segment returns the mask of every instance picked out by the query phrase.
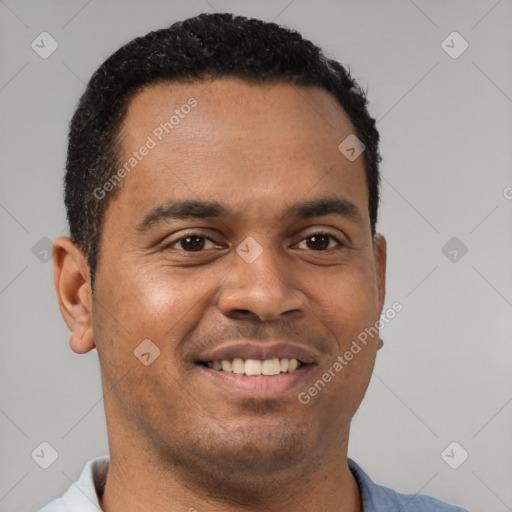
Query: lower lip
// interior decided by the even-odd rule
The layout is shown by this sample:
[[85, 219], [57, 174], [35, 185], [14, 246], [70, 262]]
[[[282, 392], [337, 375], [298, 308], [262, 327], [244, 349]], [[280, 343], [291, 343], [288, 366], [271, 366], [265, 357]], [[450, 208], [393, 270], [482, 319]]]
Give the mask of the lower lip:
[[304, 382], [311, 371], [315, 368], [316, 364], [306, 364], [292, 372], [279, 374], [274, 376], [264, 376], [250, 377], [243, 375], [211, 369], [204, 366], [198, 365], [198, 369], [214, 382], [223, 387], [232, 394], [237, 394], [249, 398], [259, 398], [264, 399], [275, 398], [279, 398], [290, 392], [295, 388], [304, 387]]

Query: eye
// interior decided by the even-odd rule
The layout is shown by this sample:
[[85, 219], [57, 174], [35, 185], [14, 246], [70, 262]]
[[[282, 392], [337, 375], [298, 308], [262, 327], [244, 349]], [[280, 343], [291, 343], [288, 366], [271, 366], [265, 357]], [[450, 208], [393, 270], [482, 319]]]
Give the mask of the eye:
[[[205, 249], [214, 248], [219, 246], [213, 242], [213, 241], [205, 236], [201, 235], [192, 234], [185, 237], [183, 237], [165, 246], [164, 248], [176, 248], [188, 252], [199, 252]], [[212, 245], [208, 248], [208, 243]]]
[[335, 247], [342, 247], [345, 245], [331, 234], [327, 233], [320, 232], [318, 233], [314, 233], [303, 239], [296, 247], [303, 249], [300, 245], [306, 243], [306, 248], [316, 251], [325, 251], [331, 249]]

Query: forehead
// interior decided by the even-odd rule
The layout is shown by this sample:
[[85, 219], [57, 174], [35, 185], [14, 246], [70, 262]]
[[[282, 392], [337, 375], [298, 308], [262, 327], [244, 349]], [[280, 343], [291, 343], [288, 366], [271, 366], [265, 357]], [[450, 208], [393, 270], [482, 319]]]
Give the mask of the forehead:
[[367, 193], [363, 157], [351, 162], [340, 153], [337, 145], [355, 131], [348, 117], [334, 97], [322, 89], [282, 83], [270, 84], [253, 84], [233, 78], [191, 83], [158, 83], [145, 88], [134, 96], [129, 105], [120, 131], [122, 143], [121, 165], [133, 159], [137, 160], [122, 184], [119, 206], [142, 215], [148, 209], [165, 200], [183, 199], [204, 200], [213, 198], [219, 202], [229, 202], [234, 210], [252, 211], [262, 219], [271, 204], [307, 198], [308, 194], [319, 196], [337, 191], [353, 202], [360, 201], [361, 211], [367, 209]]
[[[208, 136], [210, 140], [223, 138], [226, 134], [241, 141], [243, 135], [250, 134], [263, 136], [272, 134], [286, 124], [289, 132], [280, 134], [282, 139], [287, 138], [288, 133], [294, 137], [307, 138], [310, 146], [320, 142], [323, 150], [328, 149], [327, 145], [331, 139], [336, 142], [340, 136], [353, 133], [354, 129], [349, 118], [333, 95], [317, 87], [303, 87], [285, 83], [251, 83], [237, 78], [223, 78], [206, 81], [183, 83], [162, 82], [144, 87], [130, 101], [121, 130], [128, 144], [139, 135], [158, 132], [158, 127], [168, 122], [172, 127], [168, 134], [177, 142], [190, 135], [190, 124], [198, 137]], [[188, 105], [198, 103], [189, 110]]]

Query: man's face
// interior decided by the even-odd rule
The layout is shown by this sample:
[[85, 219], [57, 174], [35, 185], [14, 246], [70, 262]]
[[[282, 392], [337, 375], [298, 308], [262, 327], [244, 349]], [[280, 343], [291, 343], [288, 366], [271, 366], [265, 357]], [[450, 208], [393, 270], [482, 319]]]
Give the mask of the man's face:
[[[92, 324], [104, 381], [115, 388], [105, 396], [107, 420], [120, 436], [155, 453], [168, 462], [194, 468], [279, 470], [320, 456], [347, 438], [350, 421], [364, 395], [373, 368], [378, 338], [374, 338], [305, 405], [298, 400], [299, 393], [306, 391], [347, 351], [360, 332], [377, 322], [384, 300], [385, 241], [380, 237], [372, 239], [368, 211], [368, 193], [362, 156], [350, 162], [337, 147], [355, 129], [335, 99], [325, 91], [282, 84], [262, 86], [228, 79], [191, 85], [169, 83], [150, 86], [132, 98], [122, 129], [123, 164], [151, 138], [156, 143], [125, 178], [119, 195], [107, 208], [95, 287]], [[208, 360], [297, 358], [307, 364], [294, 371], [272, 376], [246, 376], [208, 368]], [[160, 350], [160, 355], [147, 367], [133, 353], [146, 338]], [[177, 111], [181, 114], [169, 133], [156, 129]], [[191, 108], [182, 108], [192, 96], [198, 103]], [[266, 363], [272, 373], [275, 363]]]

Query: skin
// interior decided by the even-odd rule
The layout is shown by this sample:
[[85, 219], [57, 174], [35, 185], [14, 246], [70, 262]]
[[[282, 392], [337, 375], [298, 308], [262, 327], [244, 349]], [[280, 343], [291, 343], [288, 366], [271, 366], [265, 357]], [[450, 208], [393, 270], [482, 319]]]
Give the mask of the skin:
[[[379, 342], [376, 336], [305, 406], [296, 397], [318, 380], [364, 329], [377, 323], [385, 298], [386, 243], [384, 237], [371, 234], [363, 156], [351, 162], [338, 151], [338, 144], [355, 130], [334, 96], [315, 87], [303, 88], [287, 84], [253, 85], [231, 78], [193, 84], [160, 84], [147, 87], [132, 99], [122, 129], [124, 162], [170, 114], [193, 96], [199, 104], [124, 179], [120, 193], [106, 210], [93, 300], [85, 255], [65, 236], [54, 242], [55, 286], [62, 315], [72, 333], [69, 346], [80, 354], [97, 347], [100, 362], [111, 459], [105, 492], [100, 503], [104, 511], [117, 512], [135, 508], [140, 511], [309, 511], [356, 512], [362, 510], [358, 486], [346, 464], [350, 422], [367, 390]], [[278, 338], [317, 348], [318, 363], [299, 386], [277, 398], [242, 398], [205, 377], [193, 360], [200, 351], [237, 338], [263, 343]], [[188, 218], [160, 224], [141, 234], [136, 228], [149, 210], [163, 202], [177, 199], [215, 200], [232, 209], [234, 214], [223, 218]], [[357, 219], [332, 214], [302, 219], [288, 214], [295, 202], [335, 196], [354, 203], [361, 218]], [[235, 248], [250, 235], [264, 250], [250, 265], [240, 257]], [[162, 353], [147, 367], [132, 353], [148, 337]], [[179, 239], [196, 232], [209, 238], [201, 251], [193, 251]], [[313, 244], [310, 237], [320, 231], [333, 235], [327, 247]]]

